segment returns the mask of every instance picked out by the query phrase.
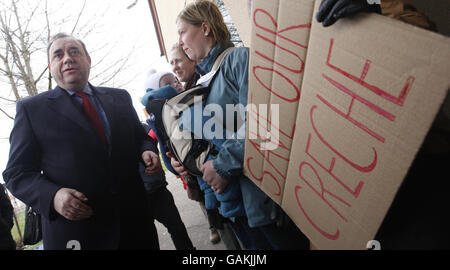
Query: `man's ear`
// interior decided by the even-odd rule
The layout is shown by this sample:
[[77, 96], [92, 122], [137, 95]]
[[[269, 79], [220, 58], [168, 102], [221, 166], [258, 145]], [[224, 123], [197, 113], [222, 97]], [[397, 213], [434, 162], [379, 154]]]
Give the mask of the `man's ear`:
[[90, 56], [87, 56], [88, 61], [89, 65], [90, 68], [91, 66], [91, 60]]

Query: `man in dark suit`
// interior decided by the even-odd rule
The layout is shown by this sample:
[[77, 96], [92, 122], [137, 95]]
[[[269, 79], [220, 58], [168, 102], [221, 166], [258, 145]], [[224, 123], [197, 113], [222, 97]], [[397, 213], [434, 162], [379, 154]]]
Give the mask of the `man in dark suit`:
[[53, 38], [48, 46], [49, 68], [58, 85], [55, 89], [18, 101], [15, 122], [10, 138], [11, 147], [8, 164], [3, 174], [7, 186], [14, 196], [33, 207], [42, 217], [44, 249], [53, 249], [79, 248], [84, 249], [116, 249], [159, 248], [156, 230], [150, 218], [145, 196], [145, 190], [138, 171], [138, 162], [144, 162], [148, 174], [157, 173], [161, 168], [156, 145], [148, 139], [133, 107], [129, 94], [124, 90], [92, 86], [88, 81], [89, 77], [91, 60], [83, 42], [61, 32]]

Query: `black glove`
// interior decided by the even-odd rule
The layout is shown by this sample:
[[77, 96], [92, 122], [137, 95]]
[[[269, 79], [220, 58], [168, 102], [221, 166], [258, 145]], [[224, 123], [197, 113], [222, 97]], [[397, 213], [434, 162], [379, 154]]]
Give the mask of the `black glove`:
[[323, 26], [328, 26], [334, 24], [338, 19], [356, 14], [360, 12], [372, 12], [381, 13], [381, 9], [380, 4], [370, 4], [367, 2], [375, 2], [372, 0], [323, 0], [320, 5], [319, 10], [316, 15], [317, 22], [322, 22]]

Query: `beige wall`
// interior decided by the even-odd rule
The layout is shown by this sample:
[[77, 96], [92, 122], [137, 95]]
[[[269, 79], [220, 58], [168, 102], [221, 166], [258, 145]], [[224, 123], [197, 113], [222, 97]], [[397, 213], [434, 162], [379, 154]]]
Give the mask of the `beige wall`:
[[[195, 1], [193, 0], [154, 0], [156, 6], [162, 34], [166, 51], [169, 52], [173, 44], [178, 41], [178, 36], [175, 21], [178, 14], [186, 5]], [[250, 46], [251, 24], [248, 15], [247, 0], [224, 0], [225, 5], [234, 23], [245, 46]]]
[[[171, 47], [178, 39], [175, 22], [177, 14], [183, 9], [185, 5], [195, 1], [193, 0], [155, 0], [155, 3], [159, 18], [166, 51], [169, 51]], [[251, 26], [251, 21], [249, 17], [248, 3], [251, 0], [223, 0], [228, 11], [234, 23], [245, 46], [250, 46]], [[427, 15], [437, 24], [439, 32], [445, 35], [450, 35], [450, 24], [448, 24], [448, 14], [446, 13], [449, 9], [450, 5], [450, 0], [431, 0], [427, 1], [417, 0], [412, 0], [413, 3], [419, 10]]]
[[176, 26], [176, 18], [179, 13], [185, 6], [185, 4], [189, 4], [195, 0], [154, 0], [155, 3], [160, 24], [162, 34], [164, 41], [166, 52], [168, 52], [174, 43], [178, 41], [178, 36]]
[[239, 34], [239, 35], [245, 46], [250, 47], [251, 27], [251, 21], [249, 17], [250, 13], [248, 9], [248, 1], [244, 0], [223, 0], [230, 16], [231, 16], [233, 22]]

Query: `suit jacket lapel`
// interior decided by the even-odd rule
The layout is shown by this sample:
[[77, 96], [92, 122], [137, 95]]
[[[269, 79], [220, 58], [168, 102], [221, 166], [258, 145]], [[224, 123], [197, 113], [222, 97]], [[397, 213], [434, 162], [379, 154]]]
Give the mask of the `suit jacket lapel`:
[[95, 92], [96, 96], [100, 102], [108, 120], [110, 127], [111, 140], [111, 144], [112, 144], [115, 125], [114, 120], [114, 98], [104, 89], [95, 87], [90, 84], [89, 84], [92, 90]]
[[89, 123], [80, 110], [76, 108], [76, 107], [68, 93], [66, 93], [61, 87], [56, 87], [49, 96], [48, 101], [49, 99], [48, 106], [57, 113], [65, 117], [70, 121], [74, 122], [85, 130], [94, 134], [95, 134]]

